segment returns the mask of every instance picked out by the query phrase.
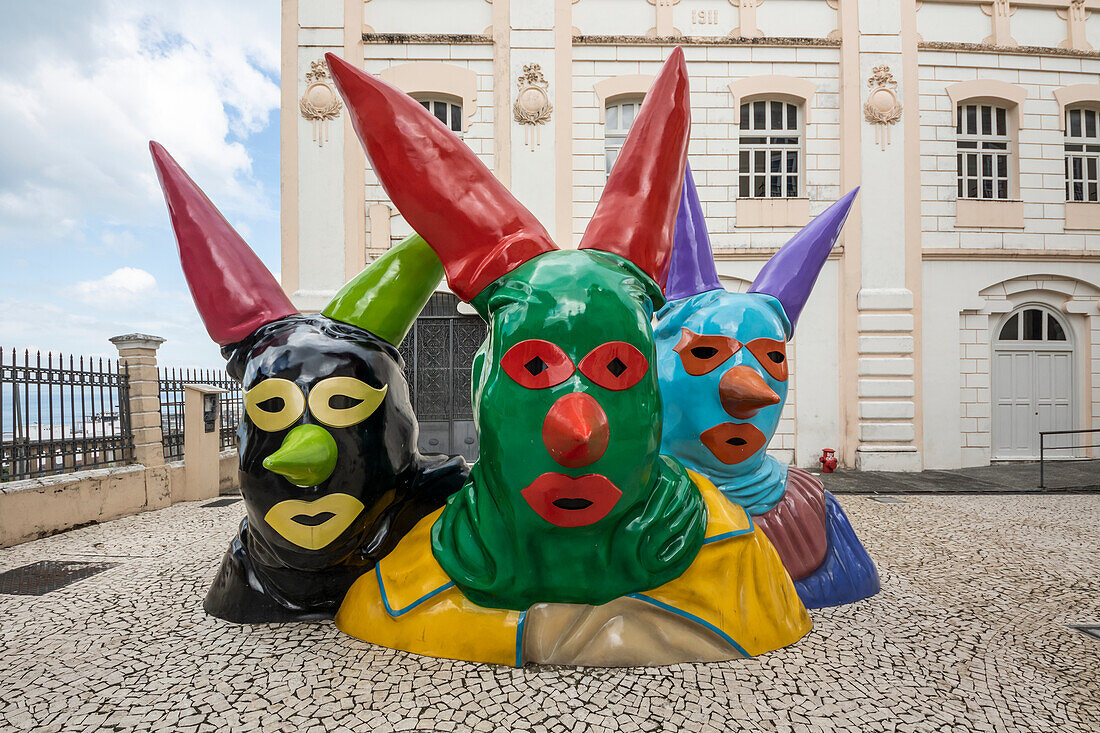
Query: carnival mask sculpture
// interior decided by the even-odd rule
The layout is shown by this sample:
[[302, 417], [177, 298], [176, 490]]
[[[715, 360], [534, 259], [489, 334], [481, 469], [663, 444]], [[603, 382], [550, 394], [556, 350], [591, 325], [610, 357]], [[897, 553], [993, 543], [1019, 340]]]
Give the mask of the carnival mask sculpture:
[[244, 387], [244, 411], [238, 431], [241, 491], [247, 513], [203, 605], [209, 614], [231, 621], [245, 623], [331, 618], [351, 583], [394, 547], [400, 538], [465, 482], [469, 472], [462, 458], [424, 457], [416, 449], [418, 431], [397, 347], [442, 277], [442, 266], [427, 244], [415, 235], [392, 249], [347, 284], [321, 314], [300, 314], [262, 263], [161, 145], [150, 145], [175, 230], [185, 276], [210, 336], [221, 345], [228, 372]]
[[439, 514], [424, 519], [387, 558], [354, 584], [337, 615], [337, 627], [354, 636], [390, 647], [436, 656], [501, 663], [652, 664], [734, 658], [791, 644], [810, 629], [809, 619], [772, 547], [742, 509], [726, 502], [710, 483], [660, 453], [661, 408], [651, 316], [660, 305], [685, 164], [689, 127], [688, 81], [682, 51], [675, 50], [657, 77], [626, 141], [578, 250], [559, 250], [537, 220], [495, 179], [468, 147], [408, 96], [329, 53], [331, 72], [376, 173], [395, 206], [442, 258], [451, 289], [489, 321], [489, 333], [472, 366], [473, 405], [481, 456], [466, 484]]
[[878, 574], [835, 498], [810, 473], [782, 464], [766, 453], [767, 445], [776, 430], [787, 394], [789, 373], [785, 346], [859, 190], [852, 191], [813, 220], [771, 258], [746, 293], [728, 293], [719, 282], [695, 184], [688, 169], [682, 191], [666, 295], [669, 303], [659, 312], [656, 331], [665, 427], [661, 448], [715, 483], [730, 501], [746, 509], [775, 546], [808, 609], [862, 599], [879, 591]]

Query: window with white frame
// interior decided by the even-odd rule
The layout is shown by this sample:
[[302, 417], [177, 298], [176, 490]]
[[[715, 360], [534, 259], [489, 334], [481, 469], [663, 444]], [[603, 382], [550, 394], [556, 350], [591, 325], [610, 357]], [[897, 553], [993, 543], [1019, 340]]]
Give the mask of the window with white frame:
[[1096, 109], [1082, 108], [1066, 109], [1065, 144], [1066, 200], [1070, 202], [1100, 202], [1100, 190], [1098, 192], [1100, 160], [1100, 113]]
[[417, 96], [417, 100], [431, 113], [456, 133], [462, 133], [462, 109], [461, 104], [457, 104], [453, 101], [441, 98]]
[[968, 199], [1008, 199], [1010, 192], [1010, 168], [1012, 152], [1008, 108], [990, 104], [971, 103], [957, 105], [957, 197]]
[[605, 112], [605, 174], [610, 173], [635, 118], [640, 109], [642, 102], [641, 97], [631, 99], [621, 99], [607, 105]]
[[788, 102], [764, 99], [743, 103], [740, 108], [739, 173], [739, 198], [796, 198], [801, 194], [801, 116], [799, 106]]

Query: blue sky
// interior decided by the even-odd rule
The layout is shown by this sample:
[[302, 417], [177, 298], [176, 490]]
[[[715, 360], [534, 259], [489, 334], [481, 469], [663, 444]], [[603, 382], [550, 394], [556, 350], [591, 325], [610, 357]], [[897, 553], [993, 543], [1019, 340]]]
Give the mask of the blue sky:
[[48, 3], [8, 3], [0, 29], [0, 347], [114, 357], [110, 336], [138, 331], [165, 337], [159, 363], [170, 366], [223, 366], [218, 350], [205, 333], [180, 271], [175, 242], [146, 144], [153, 138], [166, 146], [277, 276], [279, 263], [279, 0], [177, 0], [152, 2], [95, 0], [52, 0]]

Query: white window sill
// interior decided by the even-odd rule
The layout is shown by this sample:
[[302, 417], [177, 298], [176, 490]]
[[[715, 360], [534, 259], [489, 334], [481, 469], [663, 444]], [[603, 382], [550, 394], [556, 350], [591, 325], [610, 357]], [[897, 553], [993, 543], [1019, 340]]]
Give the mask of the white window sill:
[[1069, 230], [1100, 230], [1100, 202], [1066, 202], [1064, 229]]
[[1014, 229], [1024, 229], [1024, 223], [1023, 202], [1019, 200], [997, 199], [975, 199], [957, 198], [956, 203], [956, 227], [973, 228]]
[[740, 228], [793, 227], [803, 227], [809, 220], [809, 198], [737, 198], [736, 203], [735, 226]]

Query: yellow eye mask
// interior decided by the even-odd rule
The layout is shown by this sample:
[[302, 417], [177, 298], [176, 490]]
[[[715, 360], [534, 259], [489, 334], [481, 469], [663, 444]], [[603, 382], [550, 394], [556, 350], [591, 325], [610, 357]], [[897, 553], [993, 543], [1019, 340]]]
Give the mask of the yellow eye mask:
[[[296, 422], [304, 413], [306, 401], [301, 389], [291, 381], [279, 378], [269, 378], [259, 383], [244, 394], [245, 411], [255, 426], [261, 430], [268, 432], [277, 432], [285, 429]], [[281, 407], [272, 411], [269, 401], [277, 399], [281, 401]]]
[[[363, 421], [373, 414], [382, 402], [388, 390], [388, 384], [378, 390], [360, 380], [350, 377], [337, 376], [325, 379], [311, 388], [308, 399], [309, 409], [314, 418], [326, 426], [337, 428], [349, 427]], [[347, 407], [331, 407], [332, 398], [345, 397], [345, 401], [358, 403]]]

